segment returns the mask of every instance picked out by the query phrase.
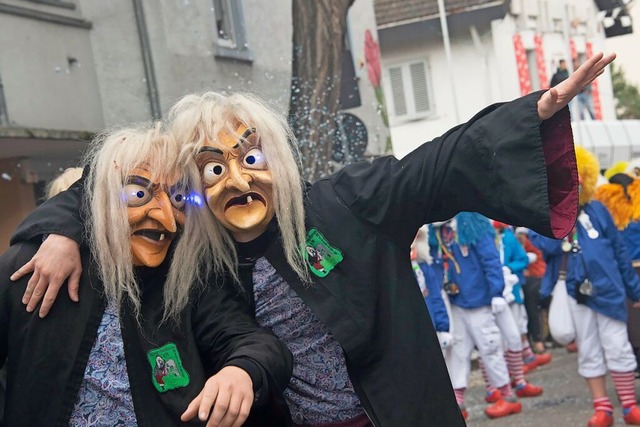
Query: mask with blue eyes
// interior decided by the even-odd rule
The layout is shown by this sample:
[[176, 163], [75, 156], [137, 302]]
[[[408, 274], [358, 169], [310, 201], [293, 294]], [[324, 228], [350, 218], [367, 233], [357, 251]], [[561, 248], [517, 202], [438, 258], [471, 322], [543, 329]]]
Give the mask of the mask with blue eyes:
[[184, 222], [184, 210], [188, 197], [183, 188], [173, 183], [153, 183], [150, 179], [150, 174], [146, 169], [136, 168], [128, 177], [123, 188], [122, 197], [127, 206], [127, 214], [130, 228], [131, 248], [133, 264], [137, 266], [158, 267], [165, 259], [170, 245], [175, 238], [179, 228]]

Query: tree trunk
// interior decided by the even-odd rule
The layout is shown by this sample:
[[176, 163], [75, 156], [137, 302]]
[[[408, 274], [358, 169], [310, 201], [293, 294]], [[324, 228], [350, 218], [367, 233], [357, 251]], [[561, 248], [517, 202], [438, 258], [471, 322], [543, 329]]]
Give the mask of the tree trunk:
[[290, 124], [298, 141], [302, 157], [303, 176], [312, 182], [331, 172], [331, 158], [336, 127], [335, 121], [339, 106], [342, 53], [345, 47], [346, 19], [347, 13], [354, 0], [292, 0], [293, 33], [292, 78], [289, 117]]

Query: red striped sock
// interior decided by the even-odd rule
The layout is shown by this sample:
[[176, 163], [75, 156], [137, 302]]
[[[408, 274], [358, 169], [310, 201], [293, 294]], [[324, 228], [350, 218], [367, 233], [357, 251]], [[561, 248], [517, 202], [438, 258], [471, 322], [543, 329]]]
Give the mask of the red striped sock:
[[508, 369], [511, 376], [515, 385], [525, 384], [526, 382], [524, 375], [523, 366], [522, 353], [515, 351], [507, 350], [505, 354], [505, 358], [507, 363]]
[[464, 394], [466, 389], [464, 388], [460, 388], [458, 389], [454, 389], [455, 398], [456, 398], [457, 403], [461, 408], [464, 404]]
[[593, 400], [593, 406], [596, 411], [604, 411], [609, 413], [613, 413], [613, 406], [611, 402], [607, 396], [599, 398]]
[[532, 350], [528, 341], [528, 340], [524, 342], [523, 341], [523, 346], [522, 357], [526, 364], [534, 359], [535, 359], [535, 355]]
[[492, 385], [491, 384], [487, 374], [485, 366], [481, 358], [478, 359], [480, 369], [481, 371], [482, 377], [484, 381], [487, 394], [492, 394], [493, 392], [497, 390], [497, 388]]
[[624, 408], [632, 407], [636, 405], [635, 388], [635, 375], [633, 371], [628, 372], [610, 372], [613, 381], [621, 404]]
[[507, 385], [498, 388], [502, 395], [503, 400], [504, 399], [508, 399], [512, 397], [512, 391], [511, 387], [509, 383], [505, 384]]

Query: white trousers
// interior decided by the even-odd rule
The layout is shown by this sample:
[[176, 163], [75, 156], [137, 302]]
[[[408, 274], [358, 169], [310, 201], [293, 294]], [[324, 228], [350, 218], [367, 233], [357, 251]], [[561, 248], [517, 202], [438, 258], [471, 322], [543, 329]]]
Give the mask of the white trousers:
[[569, 302], [576, 329], [576, 344], [578, 348], [578, 373], [585, 378], [592, 378], [605, 375], [607, 370], [617, 372], [629, 372], [636, 369], [637, 363], [628, 336], [626, 323], [611, 318], [596, 312], [585, 305], [578, 304], [574, 298], [569, 297]]
[[509, 375], [503, 353], [501, 335], [490, 306], [471, 309], [466, 309], [453, 305], [451, 306], [453, 329], [453, 343], [450, 355], [447, 359], [450, 377], [454, 389], [467, 388], [469, 379], [472, 350], [476, 347], [485, 367], [491, 384], [497, 387], [501, 387], [509, 383]]
[[512, 312], [510, 309], [504, 309], [503, 311], [495, 315], [495, 322], [500, 330], [503, 346], [504, 349], [515, 352], [522, 352], [523, 347], [520, 333]]
[[524, 335], [528, 334], [528, 318], [524, 304], [520, 304], [514, 302], [509, 304], [510, 309], [520, 334]]

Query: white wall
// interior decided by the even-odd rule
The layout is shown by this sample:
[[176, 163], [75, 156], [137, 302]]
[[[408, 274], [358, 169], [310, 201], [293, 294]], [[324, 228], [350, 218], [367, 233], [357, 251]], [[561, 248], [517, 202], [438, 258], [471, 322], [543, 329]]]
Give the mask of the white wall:
[[[520, 30], [523, 38], [532, 40], [535, 33], [542, 33], [547, 75], [549, 81], [555, 71], [558, 60], [567, 57], [568, 49], [565, 45], [562, 32], [552, 32], [550, 21], [554, 18], [562, 18], [562, 11], [557, 2], [547, 2], [536, 0], [514, 0], [511, 7], [515, 14], [492, 22], [490, 30], [480, 36], [480, 45], [474, 44], [471, 33], [459, 35], [451, 39], [451, 45], [454, 66], [452, 72], [448, 68], [441, 39], [435, 37], [421, 45], [406, 45], [383, 51], [383, 62], [386, 66], [412, 59], [427, 58], [430, 64], [437, 113], [434, 117], [410, 122], [392, 122], [392, 134], [395, 156], [402, 157], [422, 143], [442, 134], [452, 127], [467, 120], [484, 107], [492, 103], [512, 100], [520, 96], [520, 91], [513, 37], [523, 26], [523, 16], [539, 15], [538, 28], [529, 32]], [[595, 20], [595, 6], [589, 3], [571, 0], [569, 10], [570, 21], [585, 22], [583, 34], [573, 35], [578, 51], [583, 51], [587, 41], [592, 43], [594, 53], [606, 49], [604, 34]], [[615, 120], [613, 92], [609, 69], [598, 80], [601, 105], [604, 120]], [[459, 114], [456, 119], [451, 86], [451, 79], [454, 83]]]
[[[517, 88], [504, 75], [515, 69], [512, 43], [498, 43], [496, 48], [495, 34], [490, 31], [479, 34], [480, 45], [475, 45], [470, 33], [451, 38], [453, 69], [449, 70], [443, 45], [437, 39], [426, 41], [421, 45], [411, 45], [389, 51], [383, 53], [383, 66], [387, 67], [396, 63], [425, 57], [429, 61], [436, 112], [435, 116], [428, 119], [406, 122], [393, 122], [391, 131], [395, 156], [401, 158], [419, 145], [440, 135], [452, 127], [469, 119], [488, 104], [515, 98], [514, 92]], [[457, 101], [457, 118], [453, 94], [454, 89]], [[505, 49], [510, 49], [508, 55], [504, 54]], [[387, 104], [391, 103], [391, 99], [387, 96]], [[451, 81], [456, 85], [452, 90]], [[499, 42], [505, 40], [498, 37]]]
[[349, 10], [348, 17], [348, 25], [350, 42], [354, 61], [362, 106], [348, 110], [363, 120], [367, 127], [369, 145], [366, 154], [378, 155], [384, 153], [386, 139], [390, 132], [377, 112], [377, 104], [374, 89], [368, 79], [364, 50], [365, 33], [367, 29], [371, 31], [377, 42], [377, 34], [373, 2], [369, 0], [356, 0]]

